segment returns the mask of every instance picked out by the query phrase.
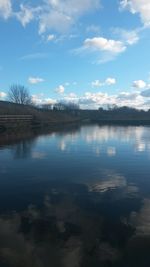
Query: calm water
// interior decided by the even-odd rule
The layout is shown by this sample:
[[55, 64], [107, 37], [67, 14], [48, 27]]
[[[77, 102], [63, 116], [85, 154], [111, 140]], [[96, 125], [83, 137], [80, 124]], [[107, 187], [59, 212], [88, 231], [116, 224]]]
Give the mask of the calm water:
[[20, 135], [0, 135], [0, 267], [53, 267], [57, 266], [72, 267], [150, 267], [150, 127], [127, 127], [91, 125], [91, 126], [74, 127], [64, 131], [54, 131], [48, 134], [36, 136], [31, 133]]

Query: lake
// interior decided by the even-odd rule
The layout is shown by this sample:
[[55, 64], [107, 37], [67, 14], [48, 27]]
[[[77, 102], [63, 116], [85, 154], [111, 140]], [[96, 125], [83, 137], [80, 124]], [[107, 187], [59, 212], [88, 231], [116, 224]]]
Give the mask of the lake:
[[28, 133], [21, 134], [17, 133], [1, 134], [0, 139], [0, 267], [47, 267], [51, 266], [78, 267], [150, 267], [150, 127], [136, 126], [102, 126], [95, 124], [94, 125], [72, 126], [61, 129], [56, 129], [42, 134]]

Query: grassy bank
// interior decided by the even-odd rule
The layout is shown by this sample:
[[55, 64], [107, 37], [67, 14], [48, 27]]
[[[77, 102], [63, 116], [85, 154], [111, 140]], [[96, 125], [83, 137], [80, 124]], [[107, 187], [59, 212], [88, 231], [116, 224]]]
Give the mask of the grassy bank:
[[31, 106], [16, 104], [8, 102], [0, 101], [0, 116], [5, 115], [9, 117], [10, 115], [14, 115], [14, 119], [16, 115], [20, 116], [24, 115], [28, 115], [32, 116], [32, 120], [25, 123], [24, 121], [15, 121], [15, 119], [4, 121], [1, 120], [0, 125], [1, 130], [6, 127], [7, 128], [17, 128], [27, 127], [36, 128], [47, 127], [55, 125], [60, 125], [77, 122], [80, 120], [79, 116], [74, 111], [70, 112], [66, 111], [48, 110], [41, 109], [33, 106]]

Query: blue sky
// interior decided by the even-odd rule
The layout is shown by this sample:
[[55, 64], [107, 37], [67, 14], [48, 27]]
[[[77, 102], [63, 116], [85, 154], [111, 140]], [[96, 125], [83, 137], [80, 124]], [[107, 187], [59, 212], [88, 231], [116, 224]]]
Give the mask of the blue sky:
[[11, 84], [22, 84], [28, 87], [34, 102], [38, 104], [45, 103], [54, 103], [59, 100], [70, 101], [80, 104], [81, 108], [97, 108], [101, 106], [116, 104], [120, 106], [129, 106], [146, 109], [150, 108], [150, 57], [149, 53], [150, 41], [150, 2], [146, 0], [49, 0], [34, 0], [30, 1], [22, 0], [0, 0], [0, 31], [1, 35], [0, 48], [0, 98], [3, 100], [7, 99], [7, 92]]

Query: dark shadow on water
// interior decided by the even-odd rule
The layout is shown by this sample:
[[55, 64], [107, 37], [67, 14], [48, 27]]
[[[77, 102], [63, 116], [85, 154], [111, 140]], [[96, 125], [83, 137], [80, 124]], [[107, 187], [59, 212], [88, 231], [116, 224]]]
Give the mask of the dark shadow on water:
[[[1, 266], [5, 266], [24, 267], [29, 266], [36, 267], [63, 266], [70, 267], [78, 266], [85, 267], [95, 266], [109, 267], [136, 266], [149, 267], [145, 264], [150, 260], [149, 249], [150, 239], [136, 236], [136, 228], [131, 224], [129, 219], [131, 212], [138, 212], [142, 205], [142, 199], [137, 195], [133, 200], [129, 195], [123, 196], [120, 203], [120, 199], [114, 199], [113, 195], [118, 193], [114, 191], [109, 193], [110, 196], [106, 202], [106, 196], [109, 192], [100, 193], [94, 192], [90, 192], [86, 185], [51, 182], [45, 196], [44, 191], [40, 198], [42, 202], [37, 205], [30, 204], [27, 208], [19, 212], [11, 212], [0, 216], [0, 256]], [[135, 251], [139, 251], [138, 257]], [[112, 210], [115, 212], [113, 217]]]
[[62, 135], [63, 135], [66, 133], [73, 133], [78, 132], [81, 126], [81, 124], [73, 123], [64, 125], [56, 126], [52, 126], [48, 128], [32, 129], [24, 129], [26, 130], [13, 129], [5, 131], [1, 131], [0, 134], [0, 148], [2, 147], [6, 147], [11, 145], [15, 145], [26, 141], [31, 141], [35, 139], [39, 136], [43, 135], [45, 136], [50, 135], [54, 133], [56, 133], [61, 136]]

